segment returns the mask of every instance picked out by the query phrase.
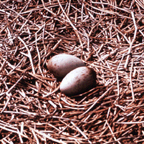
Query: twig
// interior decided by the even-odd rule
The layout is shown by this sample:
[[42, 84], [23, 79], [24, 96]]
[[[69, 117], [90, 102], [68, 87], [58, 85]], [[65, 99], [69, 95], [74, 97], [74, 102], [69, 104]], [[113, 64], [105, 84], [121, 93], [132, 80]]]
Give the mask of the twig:
[[79, 36], [77, 28], [76, 28], [70, 20], [66, 13], [65, 12], [59, 0], [58, 1], [59, 5], [61, 9], [66, 17], [68, 21], [73, 28], [73, 29], [76, 34], [76, 35], [78, 38], [81, 46], [83, 47], [83, 46], [80, 36]]
[[137, 30], [137, 28], [135, 20], [134, 14], [135, 13], [131, 12], [132, 17], [135, 29], [134, 34], [132, 41], [129, 41], [130, 44], [128, 53], [126, 54], [128, 54], [125, 65], [125, 68], [127, 68], [128, 62], [130, 57], [131, 49], [132, 51], [132, 46], [136, 38]]
[[111, 86], [111, 87], [107, 89], [108, 90], [104, 92], [92, 105], [83, 113], [80, 115], [84, 115], [90, 111], [97, 103], [99, 101], [113, 88], [113, 86]]

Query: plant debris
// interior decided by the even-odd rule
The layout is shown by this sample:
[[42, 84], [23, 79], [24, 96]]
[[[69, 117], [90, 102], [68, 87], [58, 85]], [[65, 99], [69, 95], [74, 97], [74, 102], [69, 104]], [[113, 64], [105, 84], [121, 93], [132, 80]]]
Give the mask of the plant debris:
[[[7, 143], [64, 143], [104, 143], [108, 144], [113, 143], [143, 143], [144, 141], [144, 54], [144, 4], [142, 0], [120, 0], [116, 1], [110, 0], [98, 0], [94, 1], [90, 0], [86, 1], [82, 0], [28, 0], [30, 1], [22, 0], [2, 0], [0, 3], [0, 113], [0, 143], [4, 144]], [[61, 53], [66, 53], [77, 56], [84, 61], [87, 65], [95, 70], [97, 74], [97, 85], [92, 89], [80, 95], [69, 97], [59, 91], [60, 82], [48, 70], [46, 66], [47, 61], [53, 56]]]

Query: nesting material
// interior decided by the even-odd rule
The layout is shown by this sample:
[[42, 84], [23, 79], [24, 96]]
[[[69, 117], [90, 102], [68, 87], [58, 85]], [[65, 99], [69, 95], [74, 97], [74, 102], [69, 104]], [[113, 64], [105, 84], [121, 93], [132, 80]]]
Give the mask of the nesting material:
[[60, 88], [61, 92], [62, 92], [67, 95], [74, 95], [82, 93], [86, 91], [95, 86], [96, 82], [96, 73], [91, 69], [85, 66], [84, 67], [80, 67], [73, 70], [66, 75], [62, 81], [60, 85]]
[[[129, 144], [140, 144], [144, 143], [144, 20], [144, 6], [141, 0], [114, 0], [84, 0], [48, 0], [2, 0], [0, 3], [0, 98], [0, 143], [7, 144], [25, 143], [29, 144], [39, 143], [84, 144]], [[68, 96], [57, 90], [61, 82], [60, 79], [56, 80], [45, 66], [48, 61], [47, 57], [53, 57], [54, 52], [55, 54], [64, 53], [73, 54], [81, 56], [86, 64], [93, 68], [96, 72], [96, 86], [93, 88], [79, 95], [72, 96]]]
[[68, 73], [72, 70], [76, 68], [81, 66], [85, 66], [85, 63], [83, 61], [76, 57], [72, 55], [66, 54], [59, 54], [53, 57], [48, 61], [47, 66], [51, 73], [53, 73], [55, 77], [60, 78], [62, 78]]

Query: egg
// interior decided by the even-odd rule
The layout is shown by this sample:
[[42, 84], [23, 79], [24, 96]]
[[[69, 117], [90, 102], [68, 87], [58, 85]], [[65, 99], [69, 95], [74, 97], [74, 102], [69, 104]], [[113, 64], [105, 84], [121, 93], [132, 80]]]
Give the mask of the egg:
[[49, 60], [47, 64], [47, 67], [51, 73], [53, 73], [54, 76], [58, 78], [62, 78], [68, 73], [72, 70], [76, 68], [81, 66], [85, 66], [85, 63], [80, 59], [75, 56], [67, 54], [59, 54], [57, 55], [56, 55]]
[[96, 85], [96, 74], [94, 70], [85, 66], [81, 66], [83, 67], [79, 67], [73, 70], [66, 75], [63, 79], [60, 85], [60, 91], [65, 94], [68, 95], [76, 95], [84, 92], [88, 90]]

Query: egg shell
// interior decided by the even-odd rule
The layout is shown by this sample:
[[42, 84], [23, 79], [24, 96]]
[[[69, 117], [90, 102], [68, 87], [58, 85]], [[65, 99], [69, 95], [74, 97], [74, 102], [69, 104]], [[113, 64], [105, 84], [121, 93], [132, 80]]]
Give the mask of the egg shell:
[[73, 70], [66, 75], [63, 79], [60, 85], [60, 91], [67, 95], [76, 95], [84, 92], [88, 90], [96, 85], [96, 75], [95, 71], [85, 66], [83, 67], [79, 67]]
[[75, 56], [67, 54], [59, 54], [57, 55], [56, 55], [49, 60], [47, 64], [47, 66], [50, 72], [53, 73], [54, 76], [58, 78], [62, 78], [68, 73], [72, 70], [76, 68], [81, 66], [85, 66], [85, 63], [81, 60]]

